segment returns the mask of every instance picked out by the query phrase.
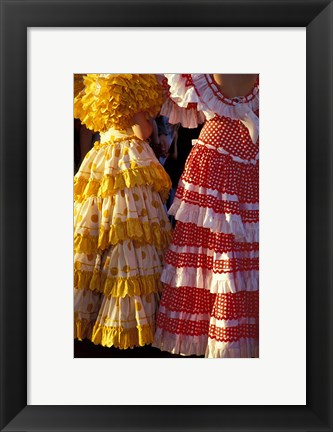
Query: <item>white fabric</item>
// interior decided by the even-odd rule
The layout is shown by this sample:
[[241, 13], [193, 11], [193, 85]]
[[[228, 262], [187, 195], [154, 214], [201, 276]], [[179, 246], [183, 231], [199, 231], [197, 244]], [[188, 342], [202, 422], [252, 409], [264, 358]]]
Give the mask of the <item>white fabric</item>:
[[253, 111], [247, 106], [243, 104], [240, 104], [236, 106], [236, 110], [242, 123], [246, 126], [249, 131], [252, 141], [254, 144], [257, 142], [259, 135], [259, 119]]
[[234, 293], [242, 291], [257, 291], [259, 286], [259, 275], [258, 270], [243, 271], [239, 271], [236, 273], [214, 273], [209, 269], [190, 267], [175, 267], [169, 264], [165, 264], [161, 278], [162, 282], [175, 288], [182, 286], [187, 286], [205, 289], [210, 291], [212, 293]]
[[171, 215], [175, 216], [176, 219], [184, 223], [194, 223], [198, 226], [208, 228], [213, 232], [218, 233], [223, 233], [227, 234], [234, 233], [236, 241], [259, 242], [259, 223], [243, 222], [240, 215], [226, 214], [215, 213], [213, 209], [199, 206], [195, 204], [187, 203], [177, 198], [175, 198], [173, 203], [168, 212]]

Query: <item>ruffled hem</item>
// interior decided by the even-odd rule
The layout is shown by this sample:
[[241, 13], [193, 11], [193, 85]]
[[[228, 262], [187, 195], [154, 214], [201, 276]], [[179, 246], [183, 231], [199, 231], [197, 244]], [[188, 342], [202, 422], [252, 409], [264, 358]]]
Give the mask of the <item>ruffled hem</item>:
[[204, 356], [207, 358], [259, 358], [259, 341], [256, 339], [243, 339], [237, 342], [238, 347], [234, 347], [235, 343], [227, 343], [220, 347], [213, 345], [207, 343], [208, 337], [207, 335], [194, 337], [183, 335], [172, 334], [164, 330], [157, 328], [152, 346], [164, 351], [185, 356], [189, 356], [193, 355], [200, 356]]
[[79, 289], [87, 289], [102, 293], [106, 296], [119, 297], [123, 298], [127, 296], [140, 296], [152, 293], [161, 292], [163, 288], [163, 286], [160, 280], [160, 273], [144, 276], [134, 276], [127, 278], [116, 278], [106, 277], [99, 272], [90, 272], [77, 269], [74, 269], [74, 288]]
[[101, 345], [107, 347], [113, 346], [121, 349], [125, 349], [143, 346], [152, 343], [154, 336], [154, 327], [149, 325], [137, 326], [133, 328], [127, 329], [119, 327], [110, 327], [99, 325], [95, 325], [92, 334], [91, 341], [96, 345]]
[[135, 168], [118, 172], [116, 175], [103, 175], [102, 179], [88, 178], [81, 176], [76, 176], [74, 182], [74, 198], [76, 202], [81, 202], [91, 196], [98, 196], [104, 198], [111, 195], [114, 195], [117, 190], [121, 190], [132, 187], [146, 185], [150, 185], [166, 199], [171, 188], [171, 180], [161, 165], [157, 163], [151, 162], [150, 166], [138, 166]]
[[232, 342], [220, 343], [208, 338], [208, 335], [193, 336], [171, 333], [161, 328], [157, 328], [152, 346], [158, 348], [163, 351], [167, 351], [173, 354], [179, 354], [185, 356], [189, 356], [193, 355], [200, 356], [204, 356], [207, 358], [259, 358], [259, 340], [252, 338], [242, 338], [236, 342]]
[[176, 220], [178, 220], [184, 223], [194, 223], [198, 226], [205, 228], [209, 228], [212, 232], [219, 233], [231, 234], [235, 235], [235, 241], [258, 242], [259, 240], [259, 223], [243, 223], [241, 217], [238, 215], [215, 213], [212, 209], [184, 202], [176, 197], [168, 212], [169, 214], [174, 216]]
[[171, 265], [167, 264], [164, 267], [161, 278], [162, 282], [172, 287], [190, 287], [206, 289], [213, 293], [234, 293], [242, 291], [258, 291], [259, 287], [259, 275], [257, 270], [254, 270], [246, 272], [239, 272], [232, 274], [218, 274], [211, 271], [200, 268], [191, 268], [187, 267], [181, 268], [176, 268]]
[[75, 319], [74, 324], [74, 338], [79, 340], [80, 341], [84, 340], [85, 339], [91, 339], [93, 328], [95, 324], [95, 321], [89, 321], [86, 319]]
[[164, 330], [157, 328], [152, 346], [164, 351], [185, 356], [190, 356], [192, 355], [201, 356], [205, 355], [207, 345], [208, 335], [196, 336], [188, 336], [179, 334], [172, 334]]
[[205, 358], [259, 358], [259, 340], [254, 338], [243, 338], [236, 342], [223, 344], [217, 343], [214, 340], [210, 339], [209, 340], [205, 354]]

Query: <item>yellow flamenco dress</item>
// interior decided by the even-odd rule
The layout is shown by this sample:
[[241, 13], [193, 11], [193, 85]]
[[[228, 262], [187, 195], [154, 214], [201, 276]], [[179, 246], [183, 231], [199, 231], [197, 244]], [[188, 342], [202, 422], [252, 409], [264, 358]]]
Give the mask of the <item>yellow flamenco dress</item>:
[[159, 85], [154, 75], [116, 74], [92, 74], [84, 76], [84, 87], [74, 99], [74, 116], [89, 128], [100, 132], [101, 139], [86, 156], [74, 179], [74, 328], [75, 338], [81, 340], [88, 337], [94, 344], [125, 349], [152, 343], [155, 330], [155, 319], [162, 285], [160, 280], [163, 264], [163, 256], [171, 238], [171, 228], [163, 204], [171, 186], [170, 179], [156, 158], [148, 142], [138, 139], [128, 127], [129, 121], [136, 112], [145, 112], [149, 118], [158, 114], [162, 101]]

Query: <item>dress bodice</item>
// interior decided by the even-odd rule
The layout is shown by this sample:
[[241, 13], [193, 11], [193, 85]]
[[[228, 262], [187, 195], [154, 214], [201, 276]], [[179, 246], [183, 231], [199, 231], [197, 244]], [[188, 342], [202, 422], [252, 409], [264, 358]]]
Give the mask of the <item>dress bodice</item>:
[[213, 119], [206, 121], [200, 133], [199, 140], [206, 145], [212, 146], [218, 149], [218, 150], [247, 161], [254, 160], [257, 158], [259, 148], [258, 147], [258, 143], [253, 143], [248, 130], [241, 121], [232, 119], [225, 117], [215, 116]]

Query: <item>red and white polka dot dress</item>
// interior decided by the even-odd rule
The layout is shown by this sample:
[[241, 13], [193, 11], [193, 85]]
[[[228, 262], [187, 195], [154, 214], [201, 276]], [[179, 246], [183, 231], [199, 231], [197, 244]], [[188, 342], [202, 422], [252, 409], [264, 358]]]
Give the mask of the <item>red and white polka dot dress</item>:
[[167, 75], [170, 95], [170, 99], [165, 105], [163, 114], [174, 121], [192, 125], [204, 114], [206, 122], [187, 160], [170, 213], [174, 215], [177, 221], [171, 245], [166, 255], [162, 278], [164, 289], [157, 318], [157, 329], [153, 345], [173, 353], [185, 355], [204, 355], [208, 357], [258, 357], [259, 353], [259, 282], [258, 278], [259, 260], [259, 179], [258, 141], [259, 89], [257, 82], [249, 94], [241, 98], [227, 99], [221, 94], [213, 76], [200, 74], [184, 75]]

